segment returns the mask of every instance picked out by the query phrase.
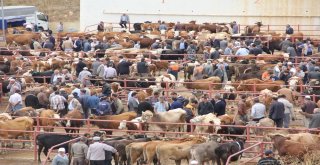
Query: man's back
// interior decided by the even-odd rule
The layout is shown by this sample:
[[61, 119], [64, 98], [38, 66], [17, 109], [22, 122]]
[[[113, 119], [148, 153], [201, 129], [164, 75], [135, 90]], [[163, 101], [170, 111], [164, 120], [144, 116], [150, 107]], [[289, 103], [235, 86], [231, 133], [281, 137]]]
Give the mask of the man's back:
[[281, 163], [279, 161], [272, 157], [268, 157], [260, 159], [257, 165], [281, 165]]
[[88, 147], [85, 143], [81, 142], [76, 142], [78, 143], [74, 143], [71, 148], [71, 153], [74, 158], [80, 158], [85, 157], [87, 153]]

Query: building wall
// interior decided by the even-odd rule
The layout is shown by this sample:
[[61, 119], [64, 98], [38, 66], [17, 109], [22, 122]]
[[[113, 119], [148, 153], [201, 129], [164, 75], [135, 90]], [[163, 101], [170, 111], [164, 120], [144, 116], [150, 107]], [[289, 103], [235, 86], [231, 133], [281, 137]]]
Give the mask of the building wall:
[[[319, 0], [81, 0], [80, 5], [80, 29], [83, 31], [86, 26], [98, 23], [99, 21], [112, 22], [118, 23], [121, 14], [126, 13], [130, 16], [130, 20], [132, 23], [148, 21], [155, 22], [159, 20], [163, 20], [167, 22], [188, 22], [195, 19], [198, 23], [209, 22], [230, 22], [234, 20], [243, 25], [253, 24], [258, 21], [262, 21], [263, 25], [283, 25], [287, 24], [298, 25], [320, 25], [320, 5]], [[301, 30], [320, 30], [320, 27], [300, 27]], [[271, 30], [283, 29], [285, 27], [272, 27]]]

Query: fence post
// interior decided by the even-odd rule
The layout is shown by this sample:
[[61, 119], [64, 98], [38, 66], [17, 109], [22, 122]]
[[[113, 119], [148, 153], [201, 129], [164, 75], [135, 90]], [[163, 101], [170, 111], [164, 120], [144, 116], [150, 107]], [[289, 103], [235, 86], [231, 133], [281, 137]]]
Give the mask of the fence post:
[[246, 127], [246, 141], [250, 141], [250, 128], [247, 124]]
[[267, 26], [267, 30], [269, 33], [270, 29], [270, 25]]
[[242, 32], [241, 31], [241, 28], [239, 23], [238, 25], [238, 33]]
[[91, 131], [90, 127], [91, 127], [90, 123], [90, 119], [88, 119], [86, 120], [87, 128], [87, 133], [90, 133]]
[[253, 85], [254, 89], [254, 96], [256, 93], [256, 85], [255, 81]]
[[311, 96], [313, 97], [313, 101], [316, 102], [316, 95], [314, 94]]
[[43, 82], [46, 83], [46, 79], [44, 75], [43, 78]]
[[261, 142], [260, 145], [260, 154], [262, 159], [263, 157], [264, 153], [263, 155], [265, 149], [263, 148], [265, 147], [263, 142]]
[[38, 134], [40, 129], [39, 126], [39, 117], [37, 114], [36, 119], [36, 127], [34, 133], [33, 131], [34, 140], [33, 138], [34, 148], [34, 161], [37, 161], [38, 157], [37, 156], [37, 149], [36, 138]]
[[168, 82], [164, 82], [166, 83], [166, 89], [165, 87], [166, 94], [167, 99], [169, 96], [169, 87]]
[[298, 23], [297, 27], [298, 25], [298, 32], [300, 32], [300, 25]]
[[212, 94], [211, 90], [212, 92], [212, 83], [209, 83], [209, 86], [208, 91], [209, 89], [208, 93], [210, 98], [211, 98]]

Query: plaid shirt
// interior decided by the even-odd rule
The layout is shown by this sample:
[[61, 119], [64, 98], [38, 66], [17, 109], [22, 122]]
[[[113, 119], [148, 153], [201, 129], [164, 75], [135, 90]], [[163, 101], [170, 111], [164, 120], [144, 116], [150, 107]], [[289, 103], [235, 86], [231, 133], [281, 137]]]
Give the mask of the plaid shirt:
[[60, 110], [65, 108], [64, 102], [66, 102], [66, 100], [63, 96], [57, 95], [56, 95], [52, 97], [50, 101], [50, 105], [51, 109], [56, 110]]

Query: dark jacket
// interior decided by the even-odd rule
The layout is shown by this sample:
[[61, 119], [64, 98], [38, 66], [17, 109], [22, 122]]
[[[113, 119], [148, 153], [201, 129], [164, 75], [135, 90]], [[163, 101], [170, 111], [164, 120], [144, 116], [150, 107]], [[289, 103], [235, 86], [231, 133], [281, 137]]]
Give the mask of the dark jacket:
[[209, 102], [204, 103], [206, 102], [200, 102], [198, 108], [198, 114], [201, 115], [205, 115], [211, 113], [215, 112], [214, 111], [214, 108], [211, 102], [207, 101]]
[[125, 61], [123, 61], [119, 63], [117, 67], [119, 75], [126, 75], [127, 73], [127, 76], [130, 72], [130, 67], [132, 64], [132, 63]]
[[219, 116], [224, 115], [226, 111], [226, 102], [223, 100], [219, 100], [215, 102], [214, 109], [214, 113], [218, 114], [216, 115]]
[[98, 103], [96, 111], [97, 113], [96, 115], [102, 116], [105, 115], [112, 115], [111, 107], [109, 102], [105, 100], [103, 100]]
[[74, 45], [76, 46], [74, 49], [74, 51], [78, 52], [82, 50], [83, 50], [83, 41], [78, 39], [79, 40], [76, 40]]
[[284, 114], [285, 108], [283, 103], [277, 101], [273, 101], [270, 106], [269, 118], [273, 120], [275, 120], [280, 119], [284, 117]]
[[294, 32], [294, 31], [292, 27], [290, 27], [286, 29], [286, 34], [293, 34]]
[[182, 102], [178, 100], [174, 100], [171, 104], [170, 106], [170, 110], [179, 108], [183, 108], [183, 103]]
[[38, 98], [34, 95], [30, 94], [31, 95], [27, 95], [25, 99], [25, 106], [27, 107], [31, 107], [35, 109], [41, 108], [40, 107]]
[[76, 66], [76, 71], [77, 77], [81, 71], [82, 71], [85, 66], [86, 68], [86, 65], [83, 61], [79, 61], [77, 65]]
[[137, 65], [137, 72], [140, 73], [148, 73], [148, 66], [146, 62], [138, 62]]
[[249, 54], [254, 54], [255, 55], [262, 54], [262, 49], [256, 47], [251, 49], [250, 48]]
[[301, 108], [303, 112], [310, 113], [308, 114], [313, 114], [313, 110], [318, 107], [316, 103], [310, 100], [306, 101], [305, 102]]
[[309, 71], [308, 76], [309, 81], [311, 79], [315, 79], [320, 80], [320, 72], [318, 72], [312, 71], [314, 72], [310, 72]]
[[139, 103], [137, 110], [137, 114], [140, 115], [142, 115], [142, 112], [144, 112], [148, 110], [154, 113], [154, 109], [150, 103], [146, 101]]

